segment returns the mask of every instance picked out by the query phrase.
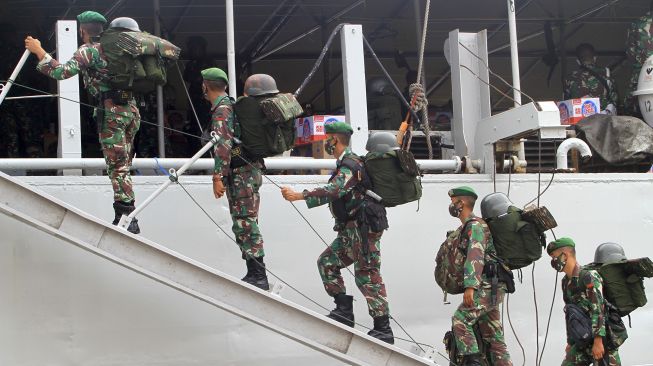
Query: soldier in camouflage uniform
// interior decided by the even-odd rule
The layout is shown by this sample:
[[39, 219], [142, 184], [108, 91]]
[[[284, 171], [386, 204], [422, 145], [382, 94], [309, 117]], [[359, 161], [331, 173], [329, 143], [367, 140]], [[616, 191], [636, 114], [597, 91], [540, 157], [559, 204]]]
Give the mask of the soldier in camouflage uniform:
[[499, 308], [505, 293], [505, 284], [500, 283], [496, 289], [496, 300], [492, 302], [492, 286], [484, 269], [492, 254], [496, 253], [488, 225], [482, 219], [475, 216], [473, 210], [477, 196], [473, 189], [464, 185], [450, 190], [448, 194], [452, 200], [449, 209], [451, 216], [458, 218], [462, 224], [453, 235], [449, 235], [450, 240], [463, 241], [463, 247], [467, 248], [465, 260], [463, 267], [463, 287], [465, 288], [463, 302], [456, 311], [452, 319], [452, 329], [455, 336], [456, 344], [459, 354], [463, 356], [462, 366], [482, 366], [481, 357], [473, 327], [478, 324], [483, 341], [489, 346], [490, 364], [496, 366], [506, 366], [512, 364], [504, 339]]
[[547, 252], [552, 258], [551, 265], [556, 271], [565, 273], [565, 277], [561, 281], [564, 300], [566, 304], [574, 304], [578, 306], [588, 315], [591, 320], [594, 338], [593, 343], [583, 348], [577, 347], [569, 338], [562, 366], [584, 366], [603, 361], [600, 365], [605, 366], [616, 366], [621, 365], [618, 349], [609, 350], [604, 347], [603, 339], [606, 335], [606, 304], [602, 293], [603, 286], [601, 276], [594, 270], [581, 269], [576, 260], [574, 240], [564, 237], [551, 242], [547, 247]]
[[258, 161], [249, 161], [238, 157], [240, 147], [235, 146], [234, 140], [235, 126], [233, 103], [226, 91], [228, 82], [228, 78], [224, 71], [218, 68], [210, 68], [202, 71], [204, 95], [206, 99], [212, 103], [211, 112], [211, 129], [218, 135], [218, 142], [214, 149], [214, 158], [213, 189], [215, 198], [221, 198], [226, 192], [233, 224], [232, 230], [247, 266], [247, 273], [242, 280], [264, 290], [269, 290], [269, 285], [265, 269], [263, 239], [258, 226], [258, 214], [260, 202], [259, 189], [262, 183], [262, 163]]
[[327, 293], [335, 298], [336, 308], [327, 316], [349, 326], [354, 326], [353, 297], [346, 294], [346, 288], [340, 270], [354, 263], [355, 282], [367, 300], [369, 314], [374, 318], [374, 328], [367, 334], [389, 343], [394, 343], [393, 334], [389, 324], [389, 308], [385, 286], [380, 271], [381, 260], [380, 241], [383, 231], [373, 231], [371, 224], [366, 230], [360, 220], [364, 206], [371, 205], [366, 201], [364, 189], [359, 189], [364, 182], [362, 159], [350, 151], [349, 144], [353, 130], [347, 123], [337, 122], [325, 126], [327, 137], [324, 150], [338, 158], [337, 168], [326, 186], [308, 191], [296, 192], [287, 187], [282, 188], [282, 196], [289, 201], [304, 200], [309, 208], [320, 206], [328, 203], [335, 220], [336, 238], [318, 258], [318, 269]]
[[[42, 49], [40, 41], [29, 36], [25, 39], [25, 47], [39, 58], [37, 69], [45, 75], [58, 80], [68, 79], [80, 73], [82, 74], [86, 90], [100, 102], [95, 114], [102, 115], [99, 138], [107, 166], [107, 173], [111, 180], [114, 193], [114, 201], [113, 205], [115, 213], [113, 224], [117, 225], [122, 215], [127, 215], [135, 209], [135, 199], [130, 172], [133, 142], [140, 125], [140, 115], [133, 96], [123, 103], [119, 102], [118, 94], [123, 94], [123, 91], [110, 90], [107, 62], [97, 38], [102, 31], [106, 20], [101, 14], [91, 11], [86, 11], [77, 16], [80, 26], [80, 34], [84, 43], [73, 55], [71, 59], [63, 64], [53, 58]], [[110, 27], [138, 30], [138, 26], [134, 20], [129, 18], [118, 18], [111, 23]], [[127, 229], [133, 233], [140, 233], [138, 222], [135, 218]], [[125, 24], [121, 24], [118, 20], [130, 20]]]
[[[628, 29], [626, 55], [632, 66], [632, 71], [624, 101], [626, 113], [633, 114], [637, 114], [639, 110], [637, 98], [633, 96], [633, 92], [637, 90], [638, 81], [640, 72], [643, 65], [649, 56], [653, 55], [653, 39], [651, 31], [651, 26], [653, 23], [653, 11], [649, 10], [646, 14], [632, 23]], [[653, 0], [650, 5], [653, 9]]]
[[583, 43], [576, 48], [577, 61], [579, 66], [578, 70], [574, 70], [565, 80], [564, 85], [564, 99], [573, 99], [587, 97], [600, 98], [600, 105], [601, 109], [612, 115], [616, 115], [616, 109], [618, 98], [615, 82], [606, 69], [599, 67], [596, 63], [596, 57], [594, 47], [588, 43]]

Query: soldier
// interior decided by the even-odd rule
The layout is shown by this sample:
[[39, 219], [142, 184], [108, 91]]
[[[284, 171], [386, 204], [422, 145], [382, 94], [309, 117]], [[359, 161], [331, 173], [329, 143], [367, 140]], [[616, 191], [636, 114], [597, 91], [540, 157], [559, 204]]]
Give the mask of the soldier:
[[387, 226], [387, 221], [373, 222], [366, 213], [369, 208], [377, 207], [379, 216], [385, 221], [385, 207], [367, 201], [364, 188], [365, 176], [361, 158], [350, 151], [349, 144], [353, 129], [347, 124], [340, 121], [326, 125], [325, 130], [327, 137], [324, 150], [337, 158], [337, 168], [326, 186], [309, 191], [297, 192], [287, 187], [282, 187], [282, 196], [289, 201], [304, 200], [310, 209], [328, 203], [335, 220], [336, 238], [318, 258], [318, 269], [327, 293], [334, 298], [336, 308], [327, 316], [350, 327], [354, 327], [353, 296], [346, 295], [346, 290], [340, 270], [354, 263], [356, 284], [366, 298], [369, 313], [374, 319], [374, 328], [368, 334], [390, 344], [394, 343], [393, 333], [389, 323], [389, 309], [385, 285], [380, 272], [381, 257], [380, 250], [380, 241], [383, 231]]
[[616, 115], [616, 108], [618, 97], [616, 89], [616, 85], [609, 72], [608, 68], [602, 68], [596, 65], [596, 57], [594, 47], [588, 43], [584, 43], [579, 45], [576, 49], [577, 62], [579, 66], [578, 70], [574, 70], [565, 80], [564, 87], [564, 99], [573, 99], [587, 97], [600, 98], [600, 106], [607, 114]]
[[639, 113], [637, 98], [631, 94], [637, 90], [638, 81], [640, 72], [643, 65], [649, 56], [653, 55], [653, 38], [651, 35], [651, 27], [653, 23], [652, 10], [653, 12], [653, 1], [651, 1], [649, 11], [643, 16], [633, 22], [628, 30], [626, 54], [628, 59], [632, 65], [632, 72], [625, 97], [624, 102], [626, 113], [635, 114]]
[[603, 343], [603, 339], [606, 335], [606, 315], [605, 302], [602, 291], [603, 287], [601, 276], [594, 270], [582, 269], [576, 259], [574, 240], [566, 237], [562, 237], [548, 244], [547, 251], [552, 258], [551, 265], [556, 271], [565, 273], [565, 277], [561, 281], [564, 300], [566, 304], [574, 304], [580, 307], [591, 320], [593, 337], [593, 342], [584, 347], [574, 344], [568, 339], [562, 366], [576, 366], [596, 364], [600, 361], [604, 361], [601, 365], [615, 366], [621, 365], [618, 350], [606, 350]]
[[[110, 89], [107, 67], [108, 63], [100, 45], [97, 41], [107, 21], [101, 14], [91, 11], [86, 11], [77, 16], [80, 26], [79, 32], [84, 44], [76, 51], [71, 59], [63, 64], [51, 57], [41, 46], [40, 41], [29, 36], [25, 39], [25, 47], [39, 58], [37, 68], [41, 73], [58, 80], [68, 79], [81, 72], [86, 90], [98, 100], [98, 107], [95, 112], [100, 127], [99, 139], [107, 166], [107, 173], [111, 180], [114, 193], [114, 201], [113, 206], [115, 213], [113, 224], [117, 225], [122, 215], [129, 215], [135, 208], [135, 199], [130, 172], [133, 142], [140, 125], [140, 116], [132, 91]], [[116, 18], [110, 23], [109, 28], [122, 28], [134, 31], [140, 31], [136, 22], [130, 18]], [[135, 234], [141, 233], [137, 219], [133, 219], [127, 230]]]
[[224, 71], [218, 68], [209, 68], [201, 72], [203, 83], [202, 87], [206, 99], [212, 103], [211, 112], [211, 129], [218, 135], [218, 143], [214, 149], [214, 156], [215, 164], [213, 176], [213, 189], [216, 199], [222, 197], [226, 192], [233, 224], [232, 229], [237, 243], [242, 253], [242, 258], [246, 260], [247, 273], [241, 280], [264, 290], [269, 290], [269, 285], [265, 269], [263, 239], [258, 226], [258, 215], [260, 200], [259, 189], [262, 183], [262, 172], [263, 166], [260, 161], [252, 161], [236, 157], [238, 149], [234, 143], [234, 120], [233, 103], [227, 94], [228, 78]]
[[[461, 366], [482, 366], [480, 352], [474, 332], [474, 327], [477, 323], [484, 341], [488, 344], [491, 364], [497, 366], [513, 365], [504, 340], [499, 307], [503, 300], [506, 287], [502, 282], [493, 290], [485, 268], [490, 261], [490, 256], [496, 253], [488, 225], [482, 219], [474, 215], [473, 210], [478, 195], [471, 187], [463, 186], [449, 190], [448, 194], [451, 199], [449, 207], [449, 213], [460, 220], [462, 224], [457, 230], [458, 235], [449, 235], [450, 240], [457, 240], [461, 244], [455, 243], [455, 247], [467, 247], [463, 271], [463, 287], [465, 288], [463, 300], [452, 317], [452, 327], [455, 337], [457, 349], [463, 357], [463, 362]], [[496, 294], [491, 293], [496, 290]]]

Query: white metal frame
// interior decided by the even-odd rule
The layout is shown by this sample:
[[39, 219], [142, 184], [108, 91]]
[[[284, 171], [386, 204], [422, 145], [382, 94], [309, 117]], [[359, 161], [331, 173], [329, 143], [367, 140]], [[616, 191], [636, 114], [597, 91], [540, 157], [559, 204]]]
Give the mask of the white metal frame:
[[353, 151], [364, 152], [368, 134], [368, 121], [367, 108], [364, 55], [363, 42], [363, 33], [361, 25], [344, 25], [340, 32], [341, 36], [342, 62], [344, 91], [346, 114], [346, 120], [351, 125], [354, 130], [350, 145]]

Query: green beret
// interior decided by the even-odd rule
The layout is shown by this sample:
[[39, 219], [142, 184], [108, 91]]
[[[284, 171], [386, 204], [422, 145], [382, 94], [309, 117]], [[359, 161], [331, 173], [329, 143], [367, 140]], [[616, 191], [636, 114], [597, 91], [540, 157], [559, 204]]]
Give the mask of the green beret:
[[227, 75], [222, 69], [215, 67], [211, 68], [209, 68], [201, 71], [201, 74], [204, 80], [213, 81], [222, 80], [228, 83], [228, 79]]
[[465, 186], [462, 186], [448, 190], [448, 194], [450, 197], [469, 196], [473, 197], [475, 199], [479, 198], [478, 197], [476, 193], [471, 187]]
[[89, 23], [99, 23], [106, 24], [107, 22], [106, 18], [101, 14], [97, 12], [93, 11], [85, 11], [77, 16], [77, 20], [78, 20], [80, 24]]
[[566, 237], [562, 237], [558, 239], [549, 243], [547, 247], [547, 253], [550, 254], [554, 251], [561, 248], [566, 247], [570, 247], [574, 248], [575, 247], [575, 243], [574, 242], [571, 238]]
[[349, 134], [349, 135], [353, 134], [353, 130], [351, 126], [348, 124], [344, 122], [334, 122], [325, 125], [325, 132], [328, 134]]

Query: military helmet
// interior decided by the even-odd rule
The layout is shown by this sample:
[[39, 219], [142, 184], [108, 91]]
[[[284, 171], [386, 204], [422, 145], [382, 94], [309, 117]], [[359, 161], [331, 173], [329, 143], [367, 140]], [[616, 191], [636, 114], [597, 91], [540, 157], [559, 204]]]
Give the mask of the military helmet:
[[384, 131], [377, 132], [373, 132], [368, 139], [366, 146], [366, 150], [370, 152], [382, 153], [386, 153], [399, 148], [395, 135], [393, 133]]
[[510, 206], [513, 206], [513, 204], [507, 196], [507, 195], [501, 192], [496, 192], [485, 196], [481, 202], [481, 214], [484, 219], [489, 219], [498, 217], [507, 213]]
[[612, 242], [601, 243], [596, 249], [595, 252], [594, 263], [601, 263], [599, 264], [619, 262], [627, 259], [624, 250], [619, 244]]
[[122, 28], [127, 29], [133, 31], [140, 32], [140, 29], [138, 24], [134, 19], [127, 17], [118, 17], [111, 21], [110, 25], [109, 23], [109, 28]]
[[373, 96], [375, 95], [380, 96], [385, 95], [389, 95], [393, 93], [393, 89], [391, 85], [388, 80], [383, 77], [374, 77], [367, 82], [367, 93]]
[[244, 91], [246, 95], [251, 96], [258, 96], [270, 94], [274, 94], [279, 93], [276, 83], [275, 79], [271, 76], [267, 74], [253, 74], [246, 79], [244, 86]]

